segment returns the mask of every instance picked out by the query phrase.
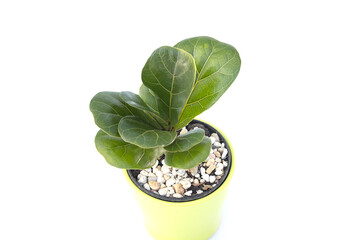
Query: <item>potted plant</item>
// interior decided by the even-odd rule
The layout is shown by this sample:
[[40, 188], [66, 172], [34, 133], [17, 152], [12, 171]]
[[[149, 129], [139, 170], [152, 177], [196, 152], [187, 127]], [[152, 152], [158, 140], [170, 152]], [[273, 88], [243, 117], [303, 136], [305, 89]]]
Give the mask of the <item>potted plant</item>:
[[144, 213], [145, 226], [155, 239], [175, 240], [208, 239], [216, 230], [220, 222], [221, 209], [229, 182], [234, 171], [234, 153], [229, 141], [219, 130], [204, 122], [193, 119], [198, 115], [212, 106], [230, 86], [239, 73], [241, 61], [237, 50], [232, 46], [209, 37], [194, 37], [180, 42], [173, 47], [165, 46], [156, 49], [148, 59], [142, 71], [142, 83], [138, 95], [131, 92], [100, 92], [93, 97], [90, 103], [90, 109], [94, 116], [95, 122], [100, 129], [95, 138], [96, 147], [110, 165], [123, 169], [127, 180], [135, 191], [136, 197]]

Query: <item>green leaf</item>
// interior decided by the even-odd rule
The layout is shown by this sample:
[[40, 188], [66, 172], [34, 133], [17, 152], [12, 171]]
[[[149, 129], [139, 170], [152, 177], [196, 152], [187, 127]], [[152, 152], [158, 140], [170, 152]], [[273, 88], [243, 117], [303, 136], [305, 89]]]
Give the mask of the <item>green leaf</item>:
[[154, 111], [158, 113], [159, 112], [158, 109], [156, 97], [157, 99], [157, 97], [153, 91], [148, 88], [143, 84], [142, 84], [139, 90], [139, 94], [140, 96], [147, 105]]
[[175, 126], [179, 119], [179, 116], [186, 103], [195, 82], [196, 75], [196, 71], [194, 59], [190, 54], [182, 50], [167, 46], [156, 49], [147, 61], [142, 71], [142, 80], [145, 86], [152, 90], [158, 97], [158, 101], [157, 102], [160, 115], [163, 119], [169, 122], [171, 126]]
[[211, 142], [210, 138], [206, 137], [204, 137], [202, 141], [198, 144], [189, 149], [189, 150], [181, 152], [167, 152], [165, 155], [165, 163], [170, 166], [183, 169], [189, 169], [206, 160], [210, 153], [211, 146]]
[[193, 56], [195, 60], [197, 72], [197, 77], [193, 89], [189, 98], [179, 117], [180, 119], [175, 129], [179, 129], [187, 125], [193, 118], [209, 108], [218, 100], [229, 87], [238, 75], [241, 65], [241, 61], [238, 51], [232, 46], [209, 37], [196, 37], [184, 40], [175, 45], [175, 47], [185, 50]]
[[180, 152], [188, 150], [194, 146], [200, 143], [203, 139], [205, 134], [203, 129], [199, 128], [198, 128], [181, 135], [177, 136], [177, 138], [169, 145], [164, 148], [166, 151], [171, 152]]
[[92, 99], [90, 103], [90, 109], [93, 114], [95, 121], [96, 125], [109, 135], [115, 136], [119, 136], [118, 129], [118, 125], [121, 118], [128, 115], [132, 115], [132, 113], [126, 105], [125, 106], [120, 97], [118, 92], [98, 92]]
[[144, 149], [141, 148], [126, 142], [119, 137], [110, 136], [101, 130], [99, 130], [95, 138], [96, 147], [99, 152], [106, 160], [110, 165], [120, 168], [133, 169], [145, 169], [153, 166], [158, 158], [163, 154], [163, 149], [160, 148]]
[[129, 105], [134, 108], [144, 111], [149, 112], [153, 112], [153, 110], [149, 107], [146, 104], [140, 96], [131, 92], [127, 91], [123, 91], [119, 93], [121, 99]]
[[122, 139], [125, 141], [138, 146], [142, 148], [152, 148], [169, 145], [171, 143], [172, 143], [176, 136], [176, 131], [166, 131], [155, 129], [150, 125], [138, 118], [133, 116], [128, 116], [121, 119], [118, 130]]
[[122, 91], [124, 92], [120, 92], [120, 97], [126, 104], [130, 106], [130, 108], [134, 114], [133, 115], [140, 117], [146, 122], [150, 123], [152, 125], [157, 128], [161, 129], [165, 129], [167, 126], [167, 122], [164, 120], [144, 102], [142, 98], [138, 95], [128, 91]]

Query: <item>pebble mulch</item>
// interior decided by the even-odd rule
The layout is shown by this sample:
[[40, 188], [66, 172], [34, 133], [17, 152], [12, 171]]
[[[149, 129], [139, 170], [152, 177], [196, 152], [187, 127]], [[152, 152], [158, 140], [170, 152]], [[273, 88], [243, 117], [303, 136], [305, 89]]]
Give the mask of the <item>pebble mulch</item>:
[[[137, 177], [138, 182], [147, 190], [159, 195], [174, 198], [182, 198], [185, 196], [191, 196], [203, 193], [203, 192], [207, 191], [216, 186], [224, 174], [224, 170], [228, 167], [228, 162], [226, 161], [228, 153], [224, 143], [220, 142], [219, 136], [215, 133], [212, 133], [210, 137], [212, 145], [212, 148], [208, 158], [203, 162], [193, 168], [187, 170], [170, 167], [165, 164], [164, 160], [158, 160], [152, 168], [142, 170]], [[180, 136], [188, 131], [186, 128], [183, 128], [180, 133]]]

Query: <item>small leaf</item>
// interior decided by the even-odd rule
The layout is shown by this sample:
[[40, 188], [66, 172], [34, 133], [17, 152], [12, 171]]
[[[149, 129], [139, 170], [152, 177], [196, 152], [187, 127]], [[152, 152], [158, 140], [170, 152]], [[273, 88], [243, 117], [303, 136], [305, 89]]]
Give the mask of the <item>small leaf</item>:
[[158, 98], [157, 102], [159, 113], [162, 118], [170, 123], [170, 126], [175, 126], [179, 119], [180, 114], [185, 105], [190, 94], [195, 81], [196, 73], [194, 58], [188, 52], [173, 47], [166, 46], [156, 49], [147, 61], [142, 71], [142, 80], [145, 86], [152, 90]]
[[154, 111], [158, 113], [159, 112], [158, 109], [156, 97], [157, 99], [157, 97], [153, 91], [148, 88], [143, 84], [142, 84], [139, 90], [139, 94], [140, 96], [147, 105]]
[[189, 169], [206, 160], [206, 159], [209, 155], [211, 147], [211, 142], [210, 138], [206, 137], [204, 137], [202, 141], [198, 144], [189, 149], [189, 150], [181, 152], [167, 152], [165, 155], [165, 163], [170, 166], [183, 169]]
[[133, 116], [128, 116], [121, 119], [119, 125], [118, 131], [119, 131], [121, 137], [125, 141], [133, 144], [138, 146], [142, 148], [152, 148], [169, 145], [171, 143], [172, 143], [176, 136], [176, 131], [166, 131], [155, 129], [150, 125], [138, 118]]
[[96, 147], [99, 152], [106, 160], [110, 165], [120, 168], [133, 169], [144, 169], [152, 167], [155, 163], [158, 158], [163, 154], [163, 149], [159, 148], [145, 149], [140, 148], [136, 146], [126, 142], [119, 137], [110, 136], [101, 130], [99, 130], [95, 138]]
[[171, 152], [180, 152], [188, 150], [194, 146], [200, 143], [203, 139], [205, 134], [203, 129], [199, 128], [198, 128], [181, 135], [177, 136], [177, 137], [174, 141], [174, 142], [164, 148], [166, 151]]
[[230, 86], [237, 76], [239, 72], [241, 64], [241, 60], [239, 54], [236, 49], [232, 46], [209, 37], [197, 37], [184, 40], [175, 45], [175, 47], [185, 50], [193, 56], [195, 60], [197, 72], [197, 77], [190, 96], [179, 117], [179, 121], [175, 129], [180, 129], [188, 124], [193, 118], [209, 108], [217, 101]]
[[120, 92], [120, 97], [125, 103], [125, 104], [129, 105], [130, 109], [135, 109], [137, 110], [132, 110], [135, 116], [141, 117], [144, 121], [149, 123], [155, 127], [161, 129], [165, 129], [167, 126], [167, 122], [161, 118], [158, 114], [147, 105], [140, 96], [131, 92], [127, 91], [122, 91], [124, 92]]
[[119, 93], [121, 99], [129, 105], [134, 108], [148, 112], [153, 112], [152, 109], [149, 108], [140, 96], [131, 92], [127, 91], [123, 91]]
[[98, 92], [92, 99], [90, 103], [90, 109], [93, 114], [95, 121], [96, 125], [109, 135], [115, 136], [119, 136], [118, 129], [118, 125], [121, 118], [128, 115], [132, 115], [132, 112], [125, 106], [120, 97], [118, 92]]

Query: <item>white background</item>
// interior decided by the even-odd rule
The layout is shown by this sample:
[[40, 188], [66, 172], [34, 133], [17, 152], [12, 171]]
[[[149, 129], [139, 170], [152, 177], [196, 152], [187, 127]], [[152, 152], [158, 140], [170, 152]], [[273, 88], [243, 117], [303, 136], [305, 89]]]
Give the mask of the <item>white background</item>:
[[137, 92], [141, 82], [140, 74], [143, 66], [153, 50], [162, 45], [173, 45], [186, 38], [206, 35], [231, 44], [237, 48], [242, 58], [242, 66], [239, 76], [227, 92], [211, 109], [198, 117], [220, 128], [231, 140], [236, 152], [237, 167], [224, 208], [222, 225], [211, 239], [277, 240], [300, 239], [360, 239], [360, 46], [360, 13], [355, 1], [183, 1], [5, 1], [0, 2], [0, 124], [1, 128], [0, 173], [0, 239], [122, 239], [144, 240], [151, 239], [142, 225], [141, 213], [120, 170], [108, 165], [96, 150], [93, 141], [97, 129], [87, 105], [93, 95], [102, 90], [118, 91], [127, 90]]

